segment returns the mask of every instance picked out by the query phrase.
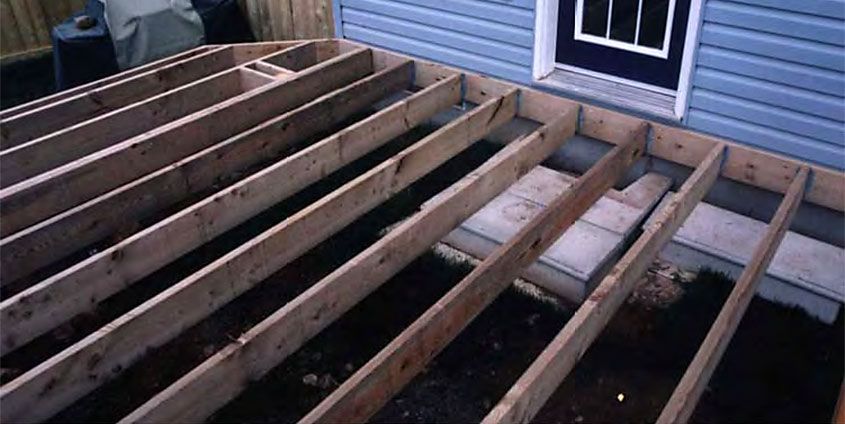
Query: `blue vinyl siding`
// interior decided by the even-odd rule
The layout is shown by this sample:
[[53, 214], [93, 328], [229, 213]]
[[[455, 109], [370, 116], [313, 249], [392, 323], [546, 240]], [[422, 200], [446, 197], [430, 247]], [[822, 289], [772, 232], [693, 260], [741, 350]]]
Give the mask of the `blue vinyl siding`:
[[523, 84], [531, 84], [531, 71], [533, 56], [534, 0], [430, 0], [423, 2], [408, 0], [340, 0], [341, 25], [344, 37], [359, 41]]
[[[691, 128], [762, 148], [845, 170], [845, 0], [705, 0], [701, 27], [692, 74], [688, 106], [683, 124]], [[339, 0], [336, 8], [337, 24], [343, 37], [531, 86], [536, 0]]]
[[773, 151], [845, 170], [845, 46], [845, 0], [706, 0], [696, 65], [693, 72], [689, 108], [684, 122], [689, 127]]

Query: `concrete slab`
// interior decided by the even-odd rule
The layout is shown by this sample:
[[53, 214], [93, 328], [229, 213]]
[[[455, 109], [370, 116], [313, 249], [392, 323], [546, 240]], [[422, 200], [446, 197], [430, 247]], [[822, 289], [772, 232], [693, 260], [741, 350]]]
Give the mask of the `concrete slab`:
[[[618, 257], [625, 242], [671, 185], [670, 179], [656, 174], [647, 174], [622, 191], [612, 190], [599, 200], [532, 265], [522, 274], [523, 278], [574, 302], [581, 302], [600, 278], [606, 273]], [[575, 178], [545, 167], [537, 167], [467, 220], [445, 238], [443, 242], [475, 257], [484, 258], [515, 234], [554, 199], [572, 185]]]
[[[845, 299], [845, 249], [793, 232], [787, 232], [758, 290], [758, 295], [783, 304], [798, 306], [823, 321], [830, 323], [835, 319], [841, 304]], [[739, 276], [765, 232], [767, 223], [705, 203], [700, 203], [659, 256], [663, 259], [682, 267], [695, 268], [704, 266], [724, 272], [734, 278]], [[666, 196], [665, 203], [670, 196]]]

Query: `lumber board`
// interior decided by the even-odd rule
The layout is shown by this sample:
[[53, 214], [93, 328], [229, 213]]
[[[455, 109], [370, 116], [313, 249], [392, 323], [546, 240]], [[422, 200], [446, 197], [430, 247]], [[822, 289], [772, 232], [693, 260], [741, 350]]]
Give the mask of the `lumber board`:
[[572, 187], [558, 197], [505, 244], [499, 247], [468, 275], [382, 350], [300, 421], [300, 423], [331, 422], [363, 422], [377, 411], [409, 381], [489, 304], [517, 278], [523, 269], [531, 264], [613, 185], [644, 152], [648, 126], [643, 123], [629, 128], [628, 142], [615, 147], [574, 183]]
[[212, 49], [220, 49], [222, 46], [202, 46], [177, 54], [134, 68], [73, 88], [34, 100], [30, 102], [6, 109], [0, 110], [0, 120], [4, 120], [28, 111], [48, 105], [56, 103], [73, 96], [129, 78], [167, 65], [176, 62], [181, 61], [206, 52]]
[[[108, 104], [118, 105], [122, 101], [128, 104], [150, 94], [145, 90], [161, 76], [168, 90], [204, 75], [197, 73], [190, 78], [180, 78], [182, 82], [174, 81], [166, 74], [180, 72], [175, 69], [158, 73], [162, 69], [171, 69], [170, 65], [178, 65], [171, 68], [188, 68], [189, 74], [198, 64], [190, 62], [194, 59], [203, 60], [199, 56], [212, 51], [221, 50], [229, 52], [221, 55], [221, 60], [226, 61], [234, 66], [277, 51], [308, 42], [310, 40], [295, 40], [270, 43], [256, 43], [229, 45], [210, 45], [202, 46], [137, 67], [119, 73], [108, 77], [50, 95], [12, 108], [0, 110], [0, 119], [5, 120], [46, 106], [53, 107], [64, 107], [66, 101], [79, 101], [78, 97], [87, 95], [91, 92], [96, 92], [96, 98]], [[122, 84], [133, 85], [139, 82], [145, 86], [135, 90]], [[140, 96], [138, 97], [119, 100], [122, 96]], [[151, 77], [154, 81], [146, 81]]]
[[387, 95], [399, 85], [406, 84], [398, 68], [408, 66], [401, 64], [325, 95], [303, 106], [226, 140], [39, 223], [0, 240], [0, 285], [10, 282], [92, 243], [119, 232], [126, 226], [139, 221], [189, 196], [203, 191], [218, 183], [224, 175], [242, 172], [256, 164], [276, 157], [299, 142], [346, 119], [361, 108]]
[[0, 235], [5, 236], [77, 205], [215, 143], [305, 103], [320, 95], [348, 84], [372, 72], [371, 56], [369, 50], [356, 50], [325, 61], [303, 71], [293, 78], [269, 84], [172, 122], [148, 133], [134, 137], [0, 191], [0, 213], [3, 220]]
[[748, 264], [740, 276], [687, 370], [658, 418], [657, 423], [683, 423], [688, 422], [705, 388], [738, 327], [747, 308], [754, 296], [761, 279], [778, 249], [803, 198], [809, 171], [807, 167], [802, 167], [794, 178], [788, 190], [768, 226], [765, 235], [758, 244]]
[[[211, 106], [256, 87], [242, 83], [242, 70], [237, 68], [207, 77], [103, 115], [5, 150], [0, 151], [0, 169], [3, 169], [2, 182], [3, 186], [11, 185], [134, 136], [153, 129], [175, 119]], [[263, 85], [273, 80], [258, 81]]]
[[200, 422], [237, 395], [253, 381], [258, 380], [306, 342], [371, 293], [449, 232], [551, 154], [574, 134], [577, 123], [577, 109], [572, 109], [550, 124], [545, 125], [526, 137], [513, 141], [486, 162], [432, 199], [428, 206], [405, 221], [382, 238], [289, 303], [252, 328], [237, 340], [210, 358], [126, 417], [120, 422]]
[[[804, 201], [845, 213], [845, 173], [819, 165], [811, 164], [715, 137], [705, 135], [689, 130], [656, 122], [648, 121], [652, 129], [652, 139], [647, 150], [648, 155], [694, 168], [703, 161], [715, 146], [724, 145], [731, 151], [721, 172], [721, 177], [778, 193], [785, 193], [791, 180], [801, 166], [809, 166], [813, 173], [812, 181]], [[615, 144], [624, 143], [624, 133], [617, 130], [639, 119], [622, 113], [581, 103], [582, 109], [582, 122], [578, 134]], [[521, 100], [518, 116], [539, 122], [547, 122], [554, 113], [578, 102], [521, 86]], [[390, 56], [409, 58], [417, 61], [417, 84], [421, 85], [437, 79], [441, 73], [453, 71], [451, 67], [422, 60], [410, 56], [397, 54], [373, 47], [375, 57]], [[486, 88], [467, 92], [467, 99], [477, 103], [484, 98], [508, 87], [507, 83], [473, 73], [465, 73], [468, 84]], [[367, 44], [347, 42], [362, 46]]]
[[[296, 153], [243, 180], [88, 258], [67, 270], [45, 280], [0, 303], [0, 317], [4, 324], [0, 356], [54, 328], [74, 316], [97, 306], [99, 302], [146, 276], [187, 252], [231, 229], [263, 210], [395, 137], [405, 127], [387, 120], [400, 118], [411, 124], [415, 124], [458, 101], [459, 84], [456, 78], [434, 87]], [[86, 229], [107, 227], [100, 222], [109, 217], [115, 217], [113, 225], [119, 225], [119, 219], [136, 219], [138, 210], [144, 207], [158, 209], [168, 206], [175, 200], [211, 187], [220, 172], [237, 172], [257, 162], [270, 159], [325, 128], [341, 122], [365, 106], [410, 86], [412, 64], [407, 62], [384, 70], [325, 96], [245, 133], [226, 141], [155, 174], [126, 191], [131, 197], [117, 195], [101, 203], [93, 210], [79, 211], [77, 219], [87, 219], [94, 215], [101, 215], [100, 221], [87, 221], [74, 228], [57, 227], [54, 231], [56, 240], [31, 236], [25, 245], [9, 243], [7, 248], [0, 242], [0, 253], [20, 251], [24, 257], [4, 257], [12, 266], [24, 259], [34, 262], [63, 246], [70, 251], [85, 245]], [[187, 185], [167, 185], [168, 179], [191, 182]], [[38, 255], [38, 249], [45, 247], [47, 251]], [[167, 194], [162, 187], [173, 190]]]
[[836, 404], [833, 416], [831, 420], [832, 424], [845, 424], [845, 378], [843, 378], [843, 382]]
[[507, 96], [485, 103], [421, 140], [374, 168], [235, 249], [40, 365], [0, 388], [0, 419], [5, 422], [28, 422], [46, 419], [128, 367], [150, 349], [165, 343], [288, 263], [468, 147], [492, 130], [513, 118], [516, 107], [516, 89]]
[[530, 422], [539, 410], [583, 355], [611, 318], [660, 251], [707, 192], [719, 175], [719, 169], [725, 154], [724, 145], [718, 145], [712, 149], [706, 158], [689, 177], [667, 205], [656, 213], [656, 217], [577, 311], [564, 327], [485, 418], [483, 424], [507, 422]]
[[94, 89], [63, 100], [59, 103], [52, 103], [15, 115], [0, 122], [0, 145], [3, 149], [18, 145], [93, 117], [98, 114], [117, 109], [140, 99], [172, 89], [195, 79], [235, 66], [232, 57], [231, 47], [221, 47], [147, 72], [128, 79]]

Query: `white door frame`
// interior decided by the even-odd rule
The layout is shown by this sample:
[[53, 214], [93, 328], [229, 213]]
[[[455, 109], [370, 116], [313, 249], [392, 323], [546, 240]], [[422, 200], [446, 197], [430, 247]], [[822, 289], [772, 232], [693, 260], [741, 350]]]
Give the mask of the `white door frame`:
[[[560, 0], [537, 0], [535, 12], [535, 22], [534, 53], [532, 74], [535, 82], [549, 76], [555, 68], [555, 55], [557, 36], [557, 20]], [[674, 112], [677, 119], [683, 119], [687, 107], [691, 80], [691, 74], [697, 49], [701, 24], [702, 9], [704, 0], [691, 0], [682, 57], [678, 86], [675, 97], [675, 103]]]

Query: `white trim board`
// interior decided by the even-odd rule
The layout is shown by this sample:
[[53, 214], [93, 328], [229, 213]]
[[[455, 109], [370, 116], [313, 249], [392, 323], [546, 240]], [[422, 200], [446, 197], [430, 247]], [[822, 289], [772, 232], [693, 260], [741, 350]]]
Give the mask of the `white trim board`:
[[[537, 0], [535, 14], [534, 56], [532, 72], [534, 83], [543, 86], [559, 89], [566, 89], [551, 81], [545, 80], [556, 70], [555, 53], [557, 37], [557, 18], [560, 0]], [[691, 76], [697, 51], [703, 6], [703, 0], [691, 0], [679, 78], [678, 88], [674, 95], [674, 105], [671, 109], [671, 114], [657, 114], [656, 116], [664, 119], [668, 118], [680, 121], [684, 119], [687, 110], [691, 85]], [[636, 102], [638, 98], [623, 99], [616, 101], [596, 97], [596, 99], [623, 108], [649, 113], [649, 107], [637, 108], [631, 106], [632, 102]], [[623, 79], [610, 75], [602, 75], [601, 79], [624, 83]], [[578, 70], [585, 75], [596, 77], [594, 71]], [[641, 89], [645, 88], [639, 83], [630, 86]]]

